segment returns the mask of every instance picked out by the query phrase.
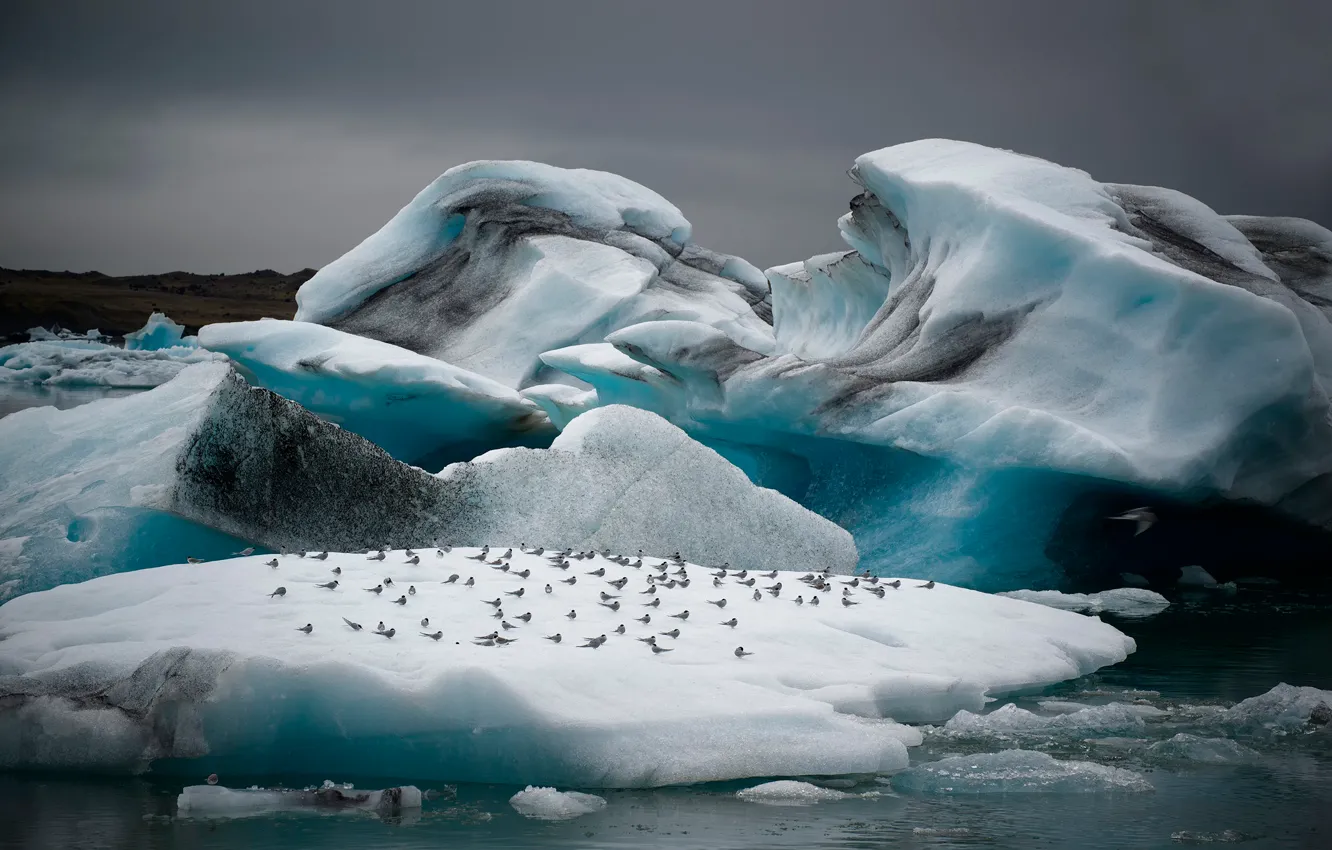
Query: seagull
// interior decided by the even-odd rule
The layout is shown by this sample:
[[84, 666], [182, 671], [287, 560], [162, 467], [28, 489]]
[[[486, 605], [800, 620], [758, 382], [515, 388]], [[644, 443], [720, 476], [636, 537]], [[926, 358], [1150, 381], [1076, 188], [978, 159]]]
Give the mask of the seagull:
[[618, 634], [624, 635], [626, 630], [625, 625], [620, 624], [614, 631]]
[[658, 633], [664, 636], [668, 636], [674, 639], [678, 639], [681, 630], [677, 628], [672, 630]]
[[602, 607], [606, 607], [613, 611], [618, 611], [620, 607], [620, 603], [618, 601], [614, 601], [609, 603], [599, 603]]
[[390, 628], [385, 631], [376, 632], [386, 638], [392, 638], [396, 633], [396, 628]]
[[254, 551], [254, 547], [248, 547], [232, 554], [234, 556], [240, 556], [242, 557], [251, 555]]
[[844, 588], [842, 595], [844, 597], [850, 597], [852, 594], [850, 590], [851, 589]]
[[343, 616], [344, 623], [348, 626], [354, 631], [361, 631], [363, 627], [361, 624], [351, 621]]
[[599, 594], [601, 601], [606, 602], [618, 598], [616, 595], [609, 594], [605, 592], [600, 592]]
[[844, 607], [850, 607], [854, 605], [858, 605], [859, 603], [851, 601], [849, 598], [843, 597], [841, 601]]
[[722, 587], [723, 583], [720, 578], [713, 578], [712, 584], [714, 588], [718, 588]]
[[659, 607], [661, 599], [657, 598], [653, 598], [650, 602], [646, 603], [644, 607], [650, 607], [655, 608]]
[[1106, 519], [1135, 522], [1134, 537], [1138, 536], [1150, 528], [1158, 521], [1158, 517], [1150, 507], [1135, 508], [1117, 516], [1108, 517]]
[[533, 615], [529, 612], [522, 614], [515, 618], [519, 619], [526, 623], [530, 622]]
[[203, 563], [203, 559], [192, 557], [187, 557], [187, 563], [192, 564], [196, 564]]
[[324, 551], [310, 557], [317, 560], [323, 561], [327, 559], [329, 555], [329, 551]]
[[389, 587], [393, 586], [393, 580], [389, 577], [385, 577], [382, 582], [385, 587]]
[[295, 630], [301, 631], [308, 635], [313, 631], [313, 627], [311, 623], [307, 623], [306, 625]]
[[752, 597], [754, 601], [761, 601], [762, 596], [759, 590], [755, 590]]
[[742, 646], [735, 648], [734, 655], [738, 658], [742, 658], [754, 654], [754, 653], [745, 651]]
[[404, 556], [409, 558], [416, 555], [415, 551], [410, 548], [406, 548], [404, 551]]
[[586, 643], [579, 648], [591, 648], [595, 649], [600, 647], [607, 639], [605, 634], [595, 638], [585, 638]]
[[412, 565], [418, 565], [420, 561], [419, 555], [414, 554], [404, 563]]
[[735, 628], [739, 621], [735, 618], [731, 619], [720, 623], [720, 625], [727, 626], [731, 628]]
[[684, 588], [688, 588], [691, 583], [689, 579], [683, 578], [678, 581], [679, 586]]
[[529, 550], [525, 548], [520, 546], [520, 550], [525, 554], [536, 556], [540, 556], [545, 552], [544, 547], [538, 547], [534, 549]]
[[742, 584], [749, 587], [753, 587], [756, 583], [756, 578], [750, 578], [739, 582]]
[[498, 631], [494, 631], [484, 636], [478, 636], [473, 639], [477, 640], [481, 640], [483, 641], [488, 640], [492, 641], [499, 636]]
[[427, 628], [429, 625], [429, 617], [423, 618], [420, 622], [420, 626], [423, 628]]
[[819, 597], [815, 596], [810, 601], [811, 606], [818, 606], [820, 603]]
[[517, 591], [509, 591], [505, 592], [505, 595], [508, 595], [521, 598], [525, 592], [525, 588], [520, 587]]
[[842, 582], [842, 584], [849, 586], [854, 588], [859, 586], [859, 578], [854, 578], [848, 582]]
[[464, 556], [471, 560], [484, 561], [488, 556], [488, 547], [483, 547], [477, 555]]
[[503, 572], [507, 572], [511, 569], [509, 564], [500, 560], [488, 561], [486, 563], [496, 570]]
[[554, 643], [560, 643], [562, 640], [562, 636], [559, 632], [553, 635], [548, 635], [544, 638]]
[[719, 609], [725, 608], [727, 604], [727, 600], [724, 598], [719, 600], [708, 600], [708, 604], [716, 605]]
[[385, 631], [385, 625], [383, 621], [379, 621], [376, 630], [377, 633], [381, 633]]
[[374, 561], [381, 561], [385, 560], [385, 553], [383, 550], [379, 550], [376, 554], [371, 556], [367, 558], [367, 560]]
[[598, 577], [604, 577], [606, 571], [604, 567], [596, 570], [585, 573], [585, 575], [597, 576]]
[[884, 598], [886, 591], [882, 588], [876, 587], [872, 587], [867, 590], [879, 598]]
[[544, 588], [544, 592], [548, 594], [552, 593], [553, 589], [550, 584], [546, 584]]
[[779, 573], [775, 570], [770, 572], [762, 575], [769, 580], [776, 579]]
[[511, 574], [515, 575], [523, 579], [527, 579], [531, 574], [530, 569], [524, 569], [524, 570]]
[[653, 643], [650, 648], [654, 654], [659, 654], [667, 652], [673, 651], [673, 649], [661, 647]]
[[464, 586], [470, 588], [475, 585], [475, 581], [474, 577], [469, 577], [464, 584]]
[[918, 588], [929, 589], [934, 589], [936, 583], [933, 579], [923, 584], [917, 586]]
[[485, 604], [491, 605], [495, 608], [500, 608], [502, 604], [502, 601], [499, 597], [494, 600], [484, 600]]
[[381, 594], [383, 589], [382, 583], [373, 588], [369, 588], [363, 589], [367, 592], [373, 592], [371, 593]]
[[512, 558], [513, 554], [513, 548], [508, 548], [500, 558], [506, 560]]
[[607, 584], [614, 587], [618, 590], [622, 590], [629, 580], [626, 576], [615, 581], [608, 581]]
[[571, 609], [566, 616], [570, 620], [576, 619], [576, 611]]
[[501, 627], [505, 630], [512, 630], [518, 628], [518, 627], [511, 624], [506, 621], [508, 620], [502, 620]]
[[443, 634], [442, 630], [433, 633], [429, 633], [421, 632], [421, 635], [436, 641], [438, 641], [442, 638]]
[[489, 639], [487, 640], [475, 640], [472, 642], [476, 645], [492, 647], [497, 645], [494, 639]]
[[342, 571], [340, 567], [336, 566], [330, 570], [336, 575], [341, 575]]
[[336, 579], [326, 583], [317, 584], [316, 586], [322, 588], [333, 590], [337, 588], [340, 583]]
[[279, 586], [276, 590], [269, 594], [270, 598], [276, 597], [280, 597], [285, 596], [286, 592], [286, 588], [283, 586]]
[[397, 604], [401, 606], [405, 606], [407, 602], [407, 598], [406, 595], [402, 595], [396, 600], [394, 600], [394, 604]]
[[727, 577], [727, 571], [723, 569], [716, 572], [710, 574], [715, 578], [721, 579]]
[[437, 548], [436, 557], [442, 558], [446, 552], [451, 552], [451, 547], [444, 547], [442, 548]]
[[685, 610], [680, 613], [672, 615], [668, 615], [672, 618], [675, 618], [684, 621], [688, 619], [690, 612], [687, 610]]
[[746, 578], [748, 574], [747, 569], [744, 569], [732, 574], [732, 577], [741, 579], [742, 580]]
[[567, 560], [559, 560], [561, 561], [551, 563], [551, 566], [563, 570], [567, 570], [571, 567]]
[[900, 578], [891, 582], [887, 583], [887, 585], [895, 589], [900, 588], [901, 584]]
[[651, 614], [645, 614], [644, 616], [639, 618], [634, 618], [639, 622], [645, 624], [649, 624], [651, 621]]
[[445, 584], [453, 584], [457, 582], [459, 578], [459, 574], [452, 574], [444, 581], [440, 583]]
[[492, 619], [503, 619], [504, 615], [503, 610], [497, 608], [491, 616]]
[[657, 593], [657, 589], [656, 585], [650, 585], [647, 590], [639, 592], [639, 595], [654, 595]]
[[279, 563], [278, 558], [274, 558], [264, 563], [266, 565], [275, 569], [278, 567]]
[[298, 558], [305, 558], [307, 554], [307, 550], [302, 549], [297, 552]]
[[568, 585], [572, 585], [576, 584], [577, 578], [576, 576], [571, 576], [568, 578], [559, 580], [560, 582]]
[[803, 605], [804, 599], [803, 601], [803, 596], [796, 596], [798, 597], [794, 600], [794, 604], [799, 605]]

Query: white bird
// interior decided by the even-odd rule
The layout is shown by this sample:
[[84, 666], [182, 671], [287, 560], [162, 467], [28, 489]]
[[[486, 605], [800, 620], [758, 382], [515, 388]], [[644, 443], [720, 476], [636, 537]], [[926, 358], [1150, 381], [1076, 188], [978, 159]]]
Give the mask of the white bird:
[[433, 640], [438, 641], [442, 638], [443, 634], [442, 630], [431, 633], [426, 633], [422, 632], [421, 635], [429, 638]]
[[279, 562], [277, 558], [274, 558], [269, 561], [265, 562], [265, 565], [269, 566], [275, 569], [279, 566]]
[[234, 556], [242, 556], [242, 557], [251, 555], [255, 551], [253, 547], [248, 547], [237, 552], [231, 554]]
[[742, 658], [754, 654], [754, 653], [745, 651], [742, 646], [735, 649], [734, 654], [737, 658]]
[[344, 622], [354, 631], [361, 631], [363, 627], [361, 624], [351, 621], [347, 618], [343, 617]]
[[721, 625], [727, 626], [734, 629], [737, 626], [738, 622], [737, 618], [733, 618], [730, 620], [719, 623]]
[[307, 623], [306, 625], [295, 630], [301, 631], [308, 635], [312, 632], [313, 628], [312, 624]]
[[1118, 516], [1107, 517], [1106, 519], [1135, 522], [1134, 536], [1138, 536], [1150, 528], [1159, 520], [1152, 508], [1146, 506], [1132, 509]]

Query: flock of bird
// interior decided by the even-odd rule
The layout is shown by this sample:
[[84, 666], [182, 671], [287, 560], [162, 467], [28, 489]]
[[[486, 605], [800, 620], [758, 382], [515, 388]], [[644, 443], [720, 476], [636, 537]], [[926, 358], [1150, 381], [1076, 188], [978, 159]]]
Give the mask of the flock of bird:
[[[550, 550], [522, 545], [496, 553], [487, 546], [459, 551], [449, 560], [456, 564], [459, 556], [475, 564], [476, 574], [512, 580], [511, 587], [492, 599], [477, 599], [474, 604], [495, 623], [488, 633], [469, 636], [472, 645], [501, 648], [514, 644], [533, 621], [533, 612], [516, 613], [535, 597], [574, 599], [602, 616], [586, 619], [624, 619], [609, 632], [566, 642], [565, 631], [576, 627], [580, 617], [577, 605], [562, 616], [566, 624], [538, 632], [543, 641], [595, 650], [620, 636], [631, 637], [656, 655], [674, 651], [672, 645], [699, 620], [717, 618], [717, 625], [733, 630], [740, 628], [743, 606], [776, 601], [799, 607], [831, 605], [849, 608], [903, 589], [902, 580], [884, 581], [869, 574], [836, 576], [825, 570], [800, 575], [732, 568], [726, 563], [705, 567], [689, 565], [678, 552], [664, 559], [651, 559], [640, 550], [633, 558], [604, 551]], [[312, 583], [315, 591], [369, 593], [403, 609], [418, 593], [416, 585], [381, 573], [390, 562], [410, 571], [433, 558], [410, 549], [363, 551], [364, 572], [376, 578], [351, 582], [340, 566], [333, 566], [330, 580]], [[710, 617], [670, 603], [695, 582], [710, 583], [713, 592], [706, 594]], [[399, 634], [399, 629], [380, 620], [373, 629], [344, 616], [339, 627], [391, 640]], [[330, 553], [283, 552], [263, 563], [277, 572], [286, 558], [327, 560]], [[451, 573], [439, 584], [470, 592], [478, 586], [477, 576]], [[415, 630], [421, 638], [440, 641], [445, 632], [424, 616]], [[453, 552], [450, 546], [435, 545], [433, 559], [441, 559]], [[289, 590], [284, 584], [268, 594], [270, 599], [286, 599]], [[737, 660], [755, 654], [740, 645], [732, 651]], [[316, 630], [312, 622], [296, 628], [308, 636]], [[933, 590], [934, 580], [908, 586]], [[253, 554], [252, 548], [234, 554], [245, 556]], [[410, 580], [421, 584], [422, 576]]]

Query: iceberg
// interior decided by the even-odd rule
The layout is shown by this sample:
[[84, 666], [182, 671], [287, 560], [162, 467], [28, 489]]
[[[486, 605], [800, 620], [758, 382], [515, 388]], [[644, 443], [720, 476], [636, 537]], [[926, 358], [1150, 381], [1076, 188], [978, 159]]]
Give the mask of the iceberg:
[[180, 564], [111, 575], [18, 597], [0, 607], [0, 768], [55, 768], [166, 774], [275, 775], [295, 764], [326, 775], [401, 775], [440, 780], [583, 788], [643, 787], [744, 778], [870, 774], [902, 769], [919, 734], [887, 718], [942, 720], [964, 707], [979, 709], [987, 695], [1074, 678], [1127, 657], [1133, 640], [1094, 618], [939, 584], [929, 591], [909, 584], [878, 597], [860, 588], [843, 604], [787, 571], [752, 588], [733, 572], [716, 588], [706, 567], [688, 564], [653, 585], [658, 557], [612, 560], [597, 556], [567, 564], [515, 549], [505, 560], [497, 540], [488, 553], [509, 569], [482, 563], [476, 549], [421, 550], [415, 563], [401, 549], [378, 558], [333, 552], [325, 561], [280, 555], [276, 569], [258, 555], [199, 565]]
[[319, 272], [299, 289], [296, 320], [321, 324], [425, 354], [517, 389], [546, 382], [540, 353], [582, 342], [600, 342], [609, 331], [654, 318], [681, 318], [715, 327], [761, 351], [772, 348], [767, 282], [762, 273], [745, 261], [690, 244], [691, 226], [679, 210], [653, 191], [614, 174], [527, 162], [482, 161], [451, 168], [419, 194], [376, 233]]
[[1164, 596], [1144, 588], [1124, 587], [1091, 594], [1062, 593], [1058, 591], [1044, 591], [1022, 590], [1001, 592], [1000, 595], [1081, 613], [1095, 615], [1105, 613], [1127, 618], [1145, 618], [1161, 613], [1172, 604]]
[[[193, 365], [164, 386], [127, 398], [102, 400], [69, 410], [33, 408], [0, 419], [0, 599], [112, 572], [180, 562], [188, 557], [212, 561], [249, 546], [316, 550], [418, 545], [441, 538], [456, 545], [541, 539], [550, 545], [633, 551], [643, 545], [742, 567], [852, 570], [858, 557], [849, 533], [773, 491], [757, 487], [725, 459], [653, 414], [624, 407], [603, 408], [581, 417], [545, 450], [505, 448], [447, 468], [438, 476], [394, 459], [378, 446], [265, 389], [250, 387], [226, 362]], [[446, 367], [418, 373], [439, 406], [463, 390]], [[525, 401], [497, 390], [496, 410], [532, 410]], [[406, 362], [400, 385], [419, 364]]]
[[223, 359], [221, 355], [181, 346], [150, 350], [131, 350], [89, 339], [53, 339], [21, 343], [0, 347], [0, 384], [15, 383], [52, 387], [99, 387], [133, 389], [147, 389], [166, 383], [191, 364]]
[[1120, 736], [1142, 732], [1146, 727], [1144, 717], [1160, 713], [1152, 707], [1115, 703], [1085, 707], [1079, 710], [1047, 716], [1028, 711], [1010, 703], [988, 713], [980, 714], [967, 710], [960, 711], [943, 726], [942, 733], [950, 738], [991, 738], [1001, 740], [1032, 738], [1047, 740], [1053, 737], [1069, 738], [1078, 740], [1095, 737]]
[[[658, 379], [630, 384], [609, 353], [580, 357], [577, 377], [596, 390], [598, 404], [625, 403], [652, 409], [694, 434], [792, 454], [807, 463], [809, 484], [801, 503], [851, 529], [875, 570], [923, 574], [995, 589], [1110, 583], [1127, 560], [1163, 586], [1201, 554], [1219, 579], [1245, 569], [1258, 546], [1298, 572], [1315, 562], [1332, 515], [1332, 430], [1328, 400], [1332, 362], [1332, 329], [1320, 293], [1331, 281], [1323, 255], [1332, 233], [1301, 220], [1225, 219], [1189, 197], [1163, 189], [1099, 183], [1083, 172], [1028, 156], [955, 141], [926, 139], [860, 156], [850, 174], [863, 190], [838, 225], [851, 250], [770, 269], [773, 345], [756, 346], [715, 326], [668, 317], [619, 328], [599, 342], [657, 371]], [[1145, 535], [1106, 519], [1135, 505], [1154, 504], [1162, 521]]]
[[163, 313], [154, 311], [150, 316], [144, 327], [125, 336], [125, 349], [133, 351], [150, 351], [180, 347], [197, 347], [197, 337], [184, 336], [185, 326], [174, 322]]
[[806, 806], [818, 803], [848, 799], [857, 795], [830, 788], [821, 787], [805, 781], [785, 780], [778, 780], [746, 788], [736, 792], [736, 797], [744, 801], [777, 806]]
[[556, 431], [539, 405], [496, 381], [393, 345], [306, 322], [268, 320], [208, 325], [200, 330], [200, 346], [226, 355], [252, 384], [263, 386], [320, 416], [371, 440], [400, 461], [435, 469], [499, 446], [533, 442], [548, 444]]
[[561, 792], [554, 788], [546, 787], [536, 787], [529, 785], [523, 790], [513, 795], [509, 801], [512, 807], [523, 816], [535, 819], [555, 821], [566, 820], [595, 812], [605, 808], [606, 800], [599, 796], [577, 792]]
[[327, 782], [321, 788], [304, 790], [236, 789], [206, 785], [186, 786], [177, 798], [177, 812], [180, 817], [203, 819], [229, 819], [298, 812], [317, 814], [346, 813], [370, 813], [385, 817], [399, 816], [406, 810], [420, 810], [423, 796], [418, 788], [409, 785], [378, 790], [361, 791]]
[[901, 793], [933, 794], [1022, 793], [1091, 793], [1152, 791], [1152, 785], [1140, 774], [1124, 769], [1087, 762], [1058, 760], [1045, 753], [1023, 750], [1008, 750], [1000, 752], [949, 757], [917, 766], [892, 777], [892, 787]]

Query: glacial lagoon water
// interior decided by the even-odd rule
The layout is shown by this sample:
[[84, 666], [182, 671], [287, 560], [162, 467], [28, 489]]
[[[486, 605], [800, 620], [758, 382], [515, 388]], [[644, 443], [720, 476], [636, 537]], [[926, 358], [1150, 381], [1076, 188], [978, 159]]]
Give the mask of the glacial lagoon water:
[[854, 796], [805, 806], [768, 805], [742, 800], [735, 793], [758, 781], [636, 791], [599, 792], [609, 803], [600, 811], [562, 822], [529, 820], [507, 803], [517, 787], [467, 785], [448, 787], [409, 776], [224, 776], [222, 785], [303, 787], [330, 778], [366, 789], [411, 783], [443, 792], [417, 812], [397, 820], [367, 815], [273, 815], [229, 820], [184, 818], [175, 810], [180, 778], [0, 773], [0, 848], [438, 848], [714, 848], [1041, 847], [1137, 848], [1235, 844], [1248, 848], [1332, 848], [1332, 725], [1310, 725], [1285, 736], [1256, 732], [1238, 735], [1238, 746], [1179, 747], [1177, 735], [1228, 738], [1207, 722], [1214, 710], [1263, 693], [1282, 682], [1332, 690], [1332, 598], [1259, 587], [1176, 595], [1171, 608], [1152, 619], [1111, 621], [1137, 640], [1139, 650], [1125, 662], [1088, 677], [992, 704], [994, 709], [1011, 701], [1044, 717], [1109, 703], [1135, 706], [1144, 723], [1131, 729], [1054, 729], [976, 737], [932, 729], [912, 755], [913, 766], [952, 756], [975, 757], [1016, 749], [1133, 771], [1152, 789], [1069, 793], [989, 793], [901, 790], [887, 777], [865, 777], [845, 790]]

